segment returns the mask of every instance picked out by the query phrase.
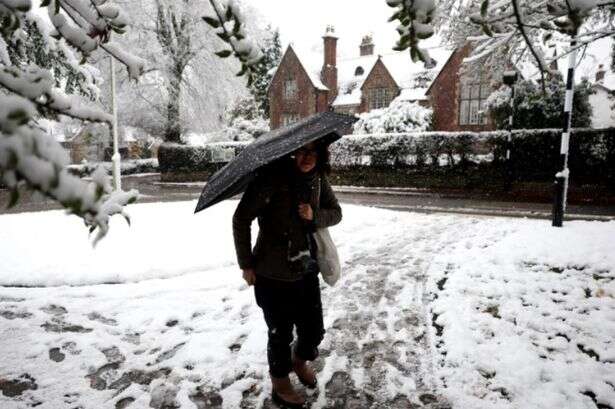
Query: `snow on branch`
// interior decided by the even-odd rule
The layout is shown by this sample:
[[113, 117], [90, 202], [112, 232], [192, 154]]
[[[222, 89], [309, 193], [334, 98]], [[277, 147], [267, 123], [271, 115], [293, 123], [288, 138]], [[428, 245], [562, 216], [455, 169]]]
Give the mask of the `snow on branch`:
[[56, 140], [51, 138], [33, 124], [33, 119], [37, 114], [35, 105], [21, 96], [0, 96], [0, 181], [12, 191], [9, 207], [15, 205], [19, 198], [20, 183], [24, 182], [31, 188], [60, 203], [69, 213], [81, 217], [91, 232], [97, 231], [94, 241], [95, 243], [105, 236], [109, 229], [109, 217], [115, 214], [122, 214], [127, 217], [123, 211], [124, 206], [137, 200], [138, 192], [133, 190], [129, 192], [113, 192], [106, 172], [102, 167], [94, 173], [92, 182], [88, 183], [68, 173], [68, 156]]
[[510, 60], [517, 59], [527, 53], [543, 75], [550, 70], [546, 54], [546, 50], [560, 41], [566, 41], [573, 37], [582, 38], [584, 46], [608, 35], [615, 35], [615, 22], [612, 6], [605, 5], [598, 0], [560, 0], [550, 1], [540, 0], [536, 1], [524, 0], [442, 0], [439, 4], [438, 24], [446, 41], [456, 46], [462, 45], [469, 41], [473, 42], [473, 52], [466, 61], [473, 61], [497, 54], [506, 55]]
[[223, 50], [215, 53], [221, 58], [227, 58], [232, 55], [240, 61], [241, 65], [241, 69], [237, 76], [241, 76], [246, 75], [248, 80], [248, 87], [251, 86], [257, 73], [257, 66], [263, 57], [261, 50], [252, 41], [248, 39], [244, 29], [244, 22], [238, 5], [232, 0], [228, 1], [224, 6], [219, 4], [217, 0], [209, 0], [216, 16], [204, 16], [203, 19], [206, 23], [216, 30], [216, 35], [231, 48]]
[[[112, 215], [121, 214], [128, 220], [123, 207], [137, 200], [138, 192], [113, 191], [106, 171], [102, 167], [94, 173], [92, 182], [86, 182], [68, 173], [67, 168], [69, 163], [68, 156], [59, 143], [36, 125], [37, 118], [64, 116], [91, 122], [111, 122], [111, 115], [90, 105], [79, 96], [66, 94], [56, 86], [61, 78], [57, 76], [57, 63], [72, 68], [80, 89], [91, 90], [97, 89], [94, 77], [78, 68], [95, 49], [101, 48], [126, 66], [132, 78], [138, 78], [143, 68], [143, 62], [127, 53], [118, 46], [108, 42], [112, 32], [122, 33], [127, 21], [116, 5], [104, 0], [41, 0], [41, 7], [47, 7], [48, 23], [33, 12], [31, 0], [0, 0], [0, 18], [3, 22], [0, 32], [0, 183], [11, 190], [10, 208], [18, 202], [22, 186], [33, 189], [59, 203], [71, 214], [79, 216], [94, 235], [94, 244], [103, 238], [109, 230], [109, 220]], [[33, 49], [46, 57], [26, 57], [22, 50]]]
[[420, 60], [424, 63], [426, 68], [433, 68], [436, 63], [431, 57], [427, 49], [419, 47], [419, 41], [429, 38], [434, 35], [435, 29], [433, 23], [436, 10], [435, 0], [385, 0], [388, 6], [397, 10], [388, 21], [400, 21], [397, 30], [400, 36], [394, 50], [401, 51], [409, 49], [412, 61], [416, 62]]

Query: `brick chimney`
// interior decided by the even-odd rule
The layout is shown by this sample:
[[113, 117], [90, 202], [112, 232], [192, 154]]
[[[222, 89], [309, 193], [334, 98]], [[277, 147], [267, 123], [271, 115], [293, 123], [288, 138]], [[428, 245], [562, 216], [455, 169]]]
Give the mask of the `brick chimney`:
[[368, 35], [364, 36], [360, 45], [360, 56], [364, 56], [373, 55], [374, 51], [374, 45], [373, 40], [371, 35]]
[[337, 87], [338, 89], [337, 78], [338, 80], [336, 63], [337, 45], [337, 38], [335, 35], [335, 31], [333, 26], [329, 24], [323, 37], [324, 43], [324, 61], [321, 73], [321, 77], [322, 81], [330, 90], [328, 98], [329, 102], [332, 102], [337, 95]]
[[595, 80], [596, 83], [599, 83], [603, 82], [605, 75], [606, 71], [604, 69], [604, 65], [602, 64], [600, 64], [596, 73]]

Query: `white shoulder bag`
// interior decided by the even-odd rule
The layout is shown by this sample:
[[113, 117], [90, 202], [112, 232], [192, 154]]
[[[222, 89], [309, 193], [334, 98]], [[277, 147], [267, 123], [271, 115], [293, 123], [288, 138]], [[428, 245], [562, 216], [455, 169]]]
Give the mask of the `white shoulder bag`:
[[[341, 269], [339, 257], [336, 247], [327, 228], [318, 228], [314, 234], [314, 238], [317, 246], [317, 260], [323, 279], [328, 285], [333, 286], [339, 280], [341, 273]], [[320, 202], [320, 192], [322, 180], [320, 180], [319, 187], [319, 193], [318, 197]]]

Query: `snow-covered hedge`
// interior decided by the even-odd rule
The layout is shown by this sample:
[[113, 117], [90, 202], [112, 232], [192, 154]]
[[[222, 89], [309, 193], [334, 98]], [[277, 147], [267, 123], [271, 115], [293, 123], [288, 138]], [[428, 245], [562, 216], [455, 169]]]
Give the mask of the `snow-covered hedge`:
[[[159, 171], [158, 160], [154, 158], [148, 159], [141, 159], [122, 161], [121, 164], [121, 175], [129, 175], [145, 173], [155, 173]], [[112, 162], [93, 163], [80, 164], [68, 166], [68, 171], [72, 174], [81, 177], [89, 176], [93, 174], [100, 165], [106, 170], [108, 174], [111, 174], [112, 168]]]
[[[490, 162], [496, 167], [505, 162], [508, 132], [504, 131], [488, 132], [427, 132], [392, 134], [346, 136], [331, 146], [331, 159], [333, 167], [339, 169], [354, 167], [407, 168], [419, 168], [431, 165], [461, 166], [466, 167], [472, 164]], [[570, 145], [569, 167], [575, 179], [610, 183], [615, 186], [615, 128], [601, 130], [585, 129], [573, 129]], [[517, 178], [528, 180], [550, 180], [558, 167], [559, 156], [560, 130], [554, 129], [542, 130], [515, 130], [512, 134], [510, 165]]]
[[419, 132], [413, 133], [354, 135], [345, 136], [330, 147], [332, 167], [357, 166], [396, 166], [400, 165], [409, 166], [440, 163], [438, 159], [441, 155], [449, 154], [452, 156], [461, 155], [464, 161], [471, 152], [474, 144], [487, 141], [492, 137], [504, 137], [504, 133], [495, 133], [487, 136], [482, 134], [469, 132]]
[[178, 173], [209, 172], [217, 170], [222, 165], [239, 154], [248, 143], [246, 142], [221, 142], [208, 144], [204, 146], [191, 146], [167, 143], [160, 146], [158, 153], [159, 169], [161, 173]]
[[[508, 131], [482, 132], [426, 132], [372, 135], [346, 135], [330, 147], [332, 166], [335, 174], [342, 175], [346, 172], [366, 174], [372, 172], [421, 171], [445, 173], [452, 172], [461, 178], [468, 177], [467, 170], [471, 168], [492, 178], [499, 177], [505, 167], [512, 170], [515, 180], [549, 182], [558, 170], [560, 131], [555, 129], [539, 130], [514, 130], [512, 136], [510, 163], [506, 161]], [[615, 129], [594, 130], [590, 129], [575, 129], [572, 133], [570, 148], [569, 166], [571, 170], [573, 183], [609, 184], [615, 188]], [[237, 154], [246, 146], [247, 142], [226, 142], [197, 147], [164, 144], [159, 151], [160, 169], [162, 173], [178, 173], [213, 172]]]

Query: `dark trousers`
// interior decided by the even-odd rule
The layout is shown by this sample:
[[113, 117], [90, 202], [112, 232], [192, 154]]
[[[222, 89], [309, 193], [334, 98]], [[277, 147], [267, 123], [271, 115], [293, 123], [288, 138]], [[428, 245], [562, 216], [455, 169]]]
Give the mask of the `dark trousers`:
[[324, 337], [324, 328], [321, 298], [318, 275], [313, 274], [294, 282], [285, 282], [257, 276], [254, 290], [257, 304], [263, 311], [268, 330], [268, 338], [267, 355], [271, 375], [275, 377], [286, 377], [292, 369], [291, 356], [291, 344], [293, 340], [293, 327], [296, 326], [297, 340], [294, 347], [295, 356], [301, 360], [312, 361], [318, 357], [318, 346]]

